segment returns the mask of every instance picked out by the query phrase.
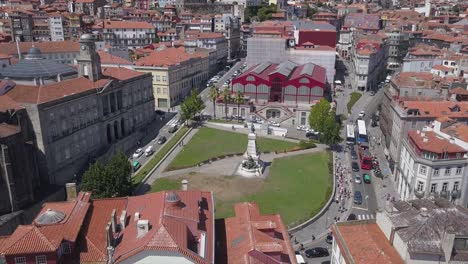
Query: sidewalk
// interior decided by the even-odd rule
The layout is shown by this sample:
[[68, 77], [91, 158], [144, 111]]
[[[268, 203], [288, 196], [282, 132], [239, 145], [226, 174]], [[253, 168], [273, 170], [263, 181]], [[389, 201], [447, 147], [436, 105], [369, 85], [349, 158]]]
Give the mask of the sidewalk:
[[383, 209], [386, 204], [388, 196], [392, 197], [397, 200], [399, 200], [399, 196], [396, 190], [396, 188], [393, 182], [393, 176], [386, 158], [384, 152], [384, 147], [383, 143], [377, 144], [378, 139], [384, 138], [379, 127], [372, 127], [369, 129], [370, 135], [369, 140], [371, 144], [371, 151], [373, 155], [377, 157], [381, 171], [384, 176], [384, 179], [379, 181], [378, 184], [373, 184], [374, 190], [376, 195], [378, 208]]

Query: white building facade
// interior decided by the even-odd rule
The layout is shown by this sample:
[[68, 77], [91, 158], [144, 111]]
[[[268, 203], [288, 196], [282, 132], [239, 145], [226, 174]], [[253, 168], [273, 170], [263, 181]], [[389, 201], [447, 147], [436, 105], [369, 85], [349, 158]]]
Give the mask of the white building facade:
[[63, 19], [64, 19], [59, 13], [58, 15], [54, 15], [49, 17], [49, 29], [50, 33], [51, 41], [64, 41], [64, 29], [63, 27], [64, 23]]

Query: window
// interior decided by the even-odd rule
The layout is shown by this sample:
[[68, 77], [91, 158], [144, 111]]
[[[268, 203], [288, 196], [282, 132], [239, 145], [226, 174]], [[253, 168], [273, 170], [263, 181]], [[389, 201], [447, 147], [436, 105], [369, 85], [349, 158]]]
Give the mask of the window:
[[420, 172], [419, 170], [420, 174], [426, 175], [427, 169], [427, 167], [425, 166], [421, 166], [420, 168]]
[[161, 93], [161, 89], [159, 88], [157, 88], [157, 94], [160, 94]]
[[456, 175], [460, 175], [462, 171], [462, 167], [457, 167], [456, 170]]
[[439, 168], [435, 168], [434, 171], [434, 176], [439, 176], [439, 170], [440, 172]]
[[456, 158], [459, 159], [462, 157], [461, 154], [462, 153], [456, 153]]
[[44, 255], [39, 255], [41, 256], [36, 256], [36, 264], [47, 264], [47, 257]]
[[445, 174], [443, 174], [447, 176], [451, 174], [451, 168], [446, 168], [445, 170]]
[[26, 264], [26, 257], [15, 257], [14, 262], [15, 260], [15, 264]]
[[63, 254], [70, 254], [71, 252], [70, 244], [67, 242], [65, 242], [61, 244], [61, 247]]
[[443, 183], [442, 190], [442, 191], [446, 192], [448, 187], [448, 183], [447, 182]]
[[453, 189], [453, 191], [458, 191], [459, 186], [459, 182], [454, 182]]
[[435, 184], [431, 184], [431, 188], [430, 192], [432, 193], [436, 192], [437, 188], [437, 184], [433, 183]]
[[420, 181], [418, 181], [417, 184], [417, 191], [419, 191], [419, 192], [423, 191], [424, 187], [424, 183]]
[[414, 120], [411, 125], [412, 128], [416, 128], [416, 123]]

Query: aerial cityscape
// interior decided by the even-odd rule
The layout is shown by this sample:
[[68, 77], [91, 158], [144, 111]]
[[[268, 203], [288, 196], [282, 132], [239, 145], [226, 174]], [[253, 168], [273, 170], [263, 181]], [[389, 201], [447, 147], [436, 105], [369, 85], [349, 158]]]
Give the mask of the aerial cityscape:
[[0, 264], [111, 264], [115, 263], [210, 264], [468, 264], [468, 0], [0, 0]]

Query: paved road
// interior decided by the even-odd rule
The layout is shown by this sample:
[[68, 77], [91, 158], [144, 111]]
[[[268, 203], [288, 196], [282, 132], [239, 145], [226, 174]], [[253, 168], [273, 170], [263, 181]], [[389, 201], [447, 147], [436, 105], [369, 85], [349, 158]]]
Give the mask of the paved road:
[[317, 258], [307, 258], [305, 254], [305, 251], [312, 248], [317, 247], [327, 248], [329, 253], [331, 254], [332, 250], [332, 245], [327, 243], [326, 242], [326, 237], [322, 237], [324, 238], [317, 239], [308, 245], [304, 247], [304, 250], [298, 250], [299, 252], [303, 257], [307, 264], [329, 264], [331, 259], [331, 257], [330, 256]]

